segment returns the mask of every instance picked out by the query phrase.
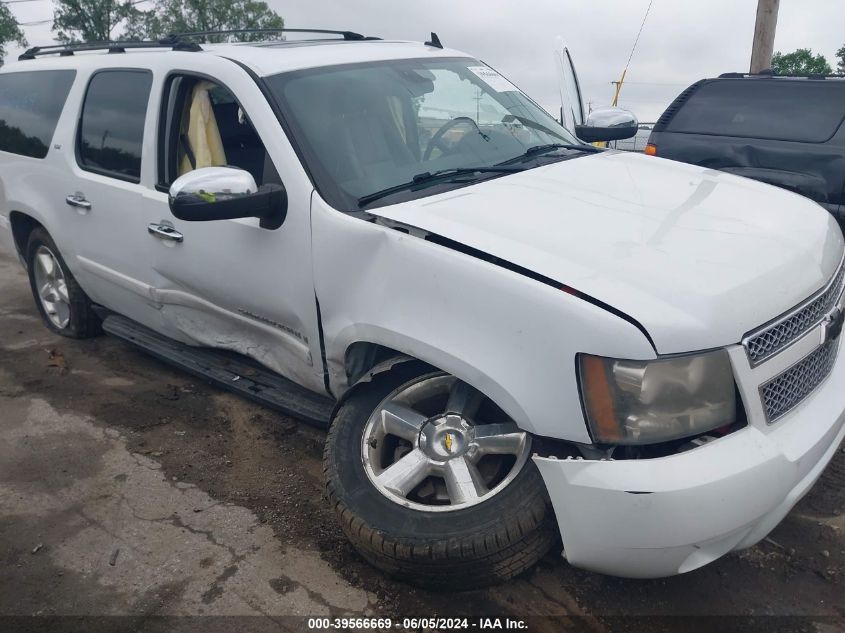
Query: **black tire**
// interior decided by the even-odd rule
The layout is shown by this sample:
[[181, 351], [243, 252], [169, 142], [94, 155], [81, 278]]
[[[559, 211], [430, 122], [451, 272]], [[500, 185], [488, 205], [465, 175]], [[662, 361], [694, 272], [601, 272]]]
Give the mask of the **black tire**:
[[330, 428], [324, 454], [324, 468], [328, 498], [338, 515], [344, 532], [363, 557], [374, 566], [400, 580], [435, 590], [468, 590], [499, 583], [532, 567], [559, 539], [558, 531], [545, 486], [536, 467], [530, 459], [511, 482], [489, 500], [467, 508], [446, 512], [428, 512], [406, 508], [384, 496], [370, 481], [364, 470], [361, 452], [362, 436], [369, 416], [389, 394], [404, 384], [432, 371], [430, 367], [416, 363], [406, 363], [375, 377], [372, 382], [361, 385], [339, 409]]
[[[71, 338], [83, 339], [92, 337], [101, 333], [101, 321], [94, 311], [92, 303], [73, 276], [51, 236], [42, 228], [36, 228], [30, 234], [26, 249], [26, 260], [30, 285], [35, 303], [43, 322], [48, 329], [57, 334]], [[69, 301], [70, 317], [67, 325], [61, 328], [52, 322], [46, 313], [39, 296], [35, 278], [35, 254], [40, 246], [45, 246], [55, 255], [65, 279]]]

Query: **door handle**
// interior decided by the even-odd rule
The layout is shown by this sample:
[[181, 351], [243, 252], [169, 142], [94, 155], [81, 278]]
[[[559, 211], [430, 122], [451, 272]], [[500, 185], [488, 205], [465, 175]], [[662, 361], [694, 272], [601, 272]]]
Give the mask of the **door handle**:
[[169, 241], [180, 243], [183, 242], [183, 235], [172, 227], [165, 224], [155, 223], [148, 224], [148, 233], [159, 239]]
[[70, 206], [80, 208], [86, 210], [90, 210], [92, 206], [90, 202], [85, 199], [84, 194], [78, 192], [66, 196], [66, 203]]

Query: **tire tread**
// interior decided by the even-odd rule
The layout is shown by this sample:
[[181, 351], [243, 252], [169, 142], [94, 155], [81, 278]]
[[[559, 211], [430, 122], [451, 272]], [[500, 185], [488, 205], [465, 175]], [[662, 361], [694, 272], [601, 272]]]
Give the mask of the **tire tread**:
[[[524, 490], [526, 500], [516, 513], [503, 513], [500, 522], [489, 526], [477, 533], [457, 537], [453, 535], [444, 538], [396, 536], [372, 527], [348, 504], [341, 490], [338, 460], [350, 458], [338, 438], [342, 424], [360, 414], [354, 394], [341, 406], [329, 431], [324, 452], [325, 494], [336, 513], [344, 532], [362, 556], [370, 563], [387, 573], [412, 584], [439, 590], [469, 589], [492, 585], [509, 579], [529, 569], [560, 539], [547, 494], [537, 472], [533, 489]], [[397, 382], [389, 376], [377, 378], [364, 387], [383, 391]]]

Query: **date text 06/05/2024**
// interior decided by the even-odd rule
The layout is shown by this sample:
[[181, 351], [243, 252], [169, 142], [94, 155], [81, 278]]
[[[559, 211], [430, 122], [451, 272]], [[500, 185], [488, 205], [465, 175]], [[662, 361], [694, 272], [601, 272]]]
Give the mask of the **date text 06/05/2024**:
[[335, 629], [346, 630], [352, 629], [381, 631], [394, 629], [417, 630], [421, 629], [506, 630], [524, 630], [528, 628], [524, 620], [511, 618], [483, 617], [474, 619], [462, 618], [426, 617], [405, 618], [394, 620], [390, 618], [377, 618], [353, 617], [351, 618], [309, 618], [307, 625], [309, 630], [331, 630]]

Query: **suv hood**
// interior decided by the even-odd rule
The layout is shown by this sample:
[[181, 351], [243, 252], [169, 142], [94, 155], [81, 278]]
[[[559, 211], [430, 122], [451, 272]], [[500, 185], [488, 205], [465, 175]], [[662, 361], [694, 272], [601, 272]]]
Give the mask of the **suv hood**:
[[372, 214], [443, 236], [541, 274], [615, 307], [644, 325], [661, 355], [710, 348], [739, 342], [743, 335], [802, 302], [831, 278], [843, 255], [843, 235], [829, 214], [810, 200], [774, 187], [717, 171], [638, 154], [606, 152], [567, 160], [422, 199], [371, 210]]

